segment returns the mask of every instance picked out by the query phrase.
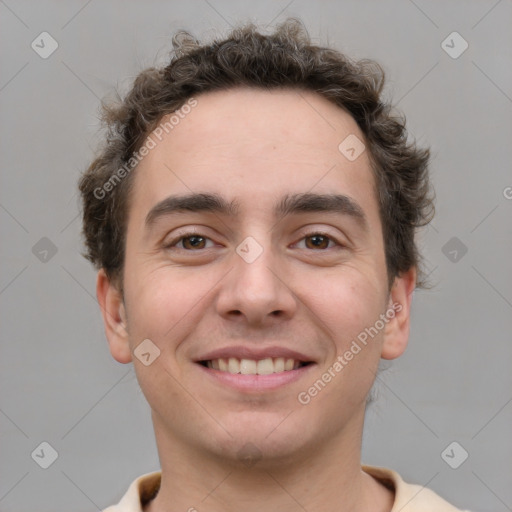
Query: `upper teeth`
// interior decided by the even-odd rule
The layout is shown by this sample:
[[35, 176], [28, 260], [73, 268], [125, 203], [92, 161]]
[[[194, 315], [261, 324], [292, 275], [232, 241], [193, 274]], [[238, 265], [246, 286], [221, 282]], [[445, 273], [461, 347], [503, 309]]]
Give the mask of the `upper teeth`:
[[210, 368], [235, 374], [240, 373], [246, 375], [264, 375], [297, 369], [300, 366], [300, 362], [289, 358], [268, 358], [260, 360], [241, 359], [230, 357], [232, 358], [223, 358], [207, 361], [208, 368]]

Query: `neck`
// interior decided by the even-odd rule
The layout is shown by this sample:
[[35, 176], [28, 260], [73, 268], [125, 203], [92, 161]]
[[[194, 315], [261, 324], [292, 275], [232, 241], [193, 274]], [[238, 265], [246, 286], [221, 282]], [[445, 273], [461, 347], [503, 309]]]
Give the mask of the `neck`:
[[164, 512], [204, 510], [211, 512], [260, 512], [264, 502], [266, 509], [287, 512], [301, 510], [314, 510], [318, 512], [360, 512], [370, 510], [377, 512], [390, 512], [393, 502], [393, 493], [360, 469], [361, 437], [365, 411], [341, 432], [313, 446], [307, 447], [286, 459], [275, 460], [269, 454], [256, 462], [245, 466], [238, 461], [222, 459], [217, 455], [207, 454], [204, 449], [198, 451], [170, 435], [154, 414], [153, 418], [162, 472], [160, 489], [155, 499], [145, 508], [143, 512]]

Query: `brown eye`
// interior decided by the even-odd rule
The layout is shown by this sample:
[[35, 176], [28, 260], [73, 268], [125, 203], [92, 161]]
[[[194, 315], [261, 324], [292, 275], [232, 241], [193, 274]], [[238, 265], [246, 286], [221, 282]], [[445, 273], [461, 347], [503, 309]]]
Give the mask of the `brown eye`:
[[214, 248], [215, 244], [212, 239], [197, 232], [185, 232], [177, 236], [169, 242], [162, 245], [162, 248], [169, 251], [195, 252], [200, 253], [204, 250]]
[[305, 237], [306, 243], [306, 247], [312, 249], [327, 249], [331, 240], [329, 237], [321, 234], [314, 234]]
[[205, 248], [206, 238], [201, 236], [194, 235], [190, 236], [182, 237], [180, 241], [182, 241], [183, 248], [188, 250], [192, 249], [201, 249]]

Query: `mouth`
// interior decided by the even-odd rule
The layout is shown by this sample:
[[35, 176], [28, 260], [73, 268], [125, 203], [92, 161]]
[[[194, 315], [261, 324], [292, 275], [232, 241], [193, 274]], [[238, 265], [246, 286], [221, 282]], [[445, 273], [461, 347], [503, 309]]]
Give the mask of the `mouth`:
[[207, 380], [208, 385], [219, 386], [224, 389], [231, 389], [239, 392], [259, 395], [263, 392], [272, 392], [287, 388], [294, 383], [306, 377], [319, 364], [308, 355], [286, 347], [280, 346], [250, 347], [246, 345], [223, 347], [202, 355], [195, 360], [195, 365], [202, 373]]
[[270, 357], [258, 360], [252, 359], [241, 359], [233, 357], [227, 358], [220, 358], [208, 360], [198, 361], [199, 364], [209, 369], [231, 374], [252, 375], [268, 375], [286, 372], [290, 372], [312, 364], [314, 363], [310, 361], [302, 361], [291, 358], [278, 357], [272, 358]]

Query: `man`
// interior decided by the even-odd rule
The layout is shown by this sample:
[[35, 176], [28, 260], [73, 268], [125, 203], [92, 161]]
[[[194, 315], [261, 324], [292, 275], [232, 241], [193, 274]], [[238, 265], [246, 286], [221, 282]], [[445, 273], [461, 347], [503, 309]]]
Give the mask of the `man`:
[[121, 363], [133, 363], [142, 390], [150, 406], [162, 471], [138, 477], [112, 512], [229, 511], [293, 510], [352, 512], [457, 511], [430, 490], [406, 483], [392, 470], [361, 465], [361, 442], [366, 402], [381, 359], [399, 358], [407, 346], [412, 291], [422, 284], [414, 233], [431, 219], [432, 207], [427, 168], [428, 152], [407, 141], [405, 125], [380, 98], [384, 75], [374, 62], [352, 62], [338, 52], [312, 45], [300, 23], [290, 19], [267, 37], [250, 25], [234, 31], [227, 39], [203, 46], [182, 32], [173, 39], [175, 53], [168, 67], [141, 72], [125, 100], [105, 111], [109, 130], [106, 146], [81, 179], [87, 257], [98, 267], [97, 292], [112, 356]]

